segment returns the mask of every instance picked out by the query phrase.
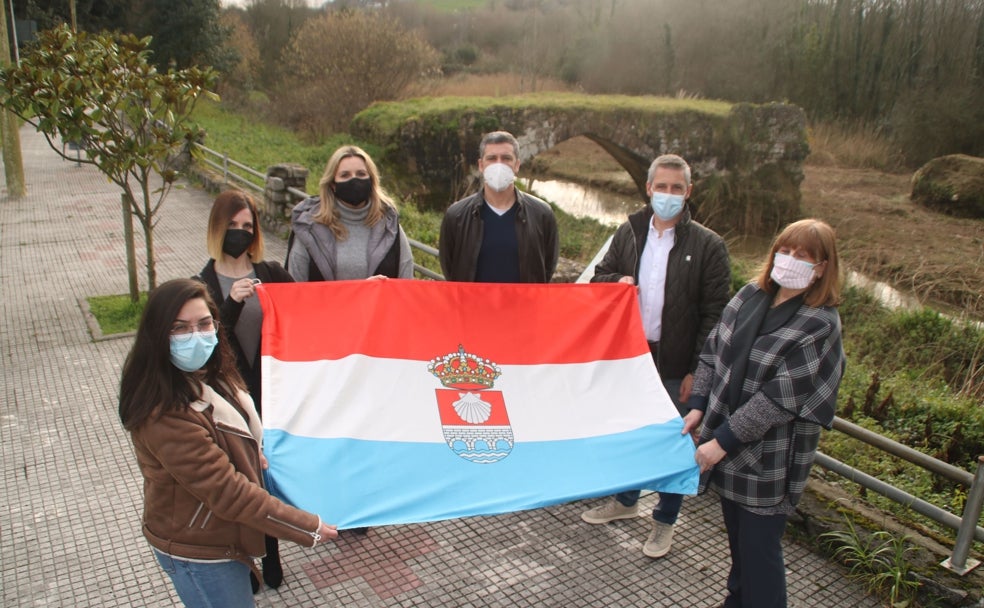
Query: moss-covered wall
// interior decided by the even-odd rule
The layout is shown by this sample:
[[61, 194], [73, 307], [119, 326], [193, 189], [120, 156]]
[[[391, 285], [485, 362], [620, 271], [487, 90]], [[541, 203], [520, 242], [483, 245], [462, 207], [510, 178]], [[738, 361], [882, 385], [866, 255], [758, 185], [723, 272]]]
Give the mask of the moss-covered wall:
[[662, 153], [676, 153], [686, 158], [693, 168], [696, 184], [694, 202], [699, 218], [721, 232], [770, 234], [800, 214], [801, 164], [808, 152], [804, 114], [800, 108], [784, 104], [758, 105], [648, 97], [538, 94], [495, 98], [425, 98], [374, 105], [357, 115], [352, 124], [353, 135], [383, 146], [389, 161], [418, 177], [424, 189], [451, 202], [452, 198], [476, 186], [478, 146], [483, 134], [497, 129], [512, 132], [520, 142], [520, 157], [523, 162], [569, 138], [582, 135], [594, 140], [613, 156], [633, 178], [643, 199], [646, 173], [651, 160]]

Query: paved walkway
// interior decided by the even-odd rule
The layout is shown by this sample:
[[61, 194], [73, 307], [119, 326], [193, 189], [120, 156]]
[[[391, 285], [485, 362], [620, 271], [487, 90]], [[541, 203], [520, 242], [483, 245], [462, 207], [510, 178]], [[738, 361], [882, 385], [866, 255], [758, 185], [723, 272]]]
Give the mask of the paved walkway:
[[[116, 607], [181, 605], [140, 534], [141, 480], [129, 442], [116, 415], [117, 384], [130, 339], [92, 340], [78, 302], [87, 296], [123, 293], [127, 291], [119, 190], [93, 168], [61, 160], [29, 126], [21, 131], [28, 195], [15, 200], [0, 194], [0, 355], [2, 359], [2, 401], [0, 405], [0, 605], [7, 607]], [[726, 540], [716, 499], [707, 495], [685, 501], [673, 551], [664, 560], [649, 560], [640, 551], [648, 526], [645, 517], [598, 527], [581, 523], [578, 513], [598, 501], [586, 501], [496, 517], [468, 518], [437, 523], [375, 528], [366, 537], [345, 533], [337, 542], [310, 550], [284, 544], [285, 584], [257, 595], [258, 606], [450, 606], [454, 607], [589, 606], [713, 607], [721, 604], [728, 563]], [[165, 201], [156, 235], [159, 279], [194, 275], [205, 262], [205, 229], [212, 196], [186, 184]], [[879, 606], [837, 568], [790, 541], [786, 547], [791, 607]], [[281, 239], [269, 238], [269, 258], [282, 259], [285, 247]], [[652, 495], [643, 499], [647, 511], [655, 500]]]

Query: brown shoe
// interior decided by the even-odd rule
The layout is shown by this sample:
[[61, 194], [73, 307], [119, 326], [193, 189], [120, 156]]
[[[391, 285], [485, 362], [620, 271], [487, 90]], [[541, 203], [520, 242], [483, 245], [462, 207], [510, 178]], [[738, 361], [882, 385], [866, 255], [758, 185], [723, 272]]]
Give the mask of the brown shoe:
[[602, 524], [621, 519], [630, 519], [638, 516], [638, 506], [636, 505], [629, 507], [623, 505], [614, 498], [611, 499], [603, 505], [589, 510], [581, 514], [582, 521], [592, 524]]
[[673, 532], [673, 525], [667, 524], [653, 520], [652, 523], [652, 529], [643, 547], [643, 553], [647, 556], [653, 558], [659, 558], [664, 556], [669, 553], [672, 544]]

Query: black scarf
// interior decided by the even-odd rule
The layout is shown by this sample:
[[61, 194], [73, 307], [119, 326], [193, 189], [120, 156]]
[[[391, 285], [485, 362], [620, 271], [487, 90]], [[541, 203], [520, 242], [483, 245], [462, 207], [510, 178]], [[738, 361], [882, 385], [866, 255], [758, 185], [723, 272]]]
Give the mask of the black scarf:
[[729, 413], [733, 414], [743, 403], [742, 392], [751, 351], [758, 335], [771, 333], [788, 323], [802, 305], [802, 295], [795, 296], [775, 308], [770, 307], [774, 296], [764, 291], [758, 291], [743, 303], [736, 316], [731, 348], [731, 374], [728, 386], [728, 399]]

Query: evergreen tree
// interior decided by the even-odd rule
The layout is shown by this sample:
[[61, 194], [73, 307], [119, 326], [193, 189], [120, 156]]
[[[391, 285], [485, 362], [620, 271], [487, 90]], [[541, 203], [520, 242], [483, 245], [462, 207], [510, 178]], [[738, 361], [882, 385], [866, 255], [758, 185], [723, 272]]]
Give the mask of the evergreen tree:
[[[94, 32], [105, 30], [126, 30], [128, 13], [133, 0], [75, 0], [77, 25], [79, 30]], [[13, 0], [14, 13], [17, 20], [35, 21], [38, 31], [52, 28], [61, 23], [70, 23], [70, 6], [68, 0]]]
[[228, 56], [222, 51], [229, 33], [220, 23], [221, 6], [219, 0], [132, 0], [134, 21], [130, 30], [141, 37], [153, 36], [150, 48], [153, 52], [153, 62], [160, 68], [171, 66], [182, 69], [194, 66], [213, 66], [221, 71], [227, 67]]

